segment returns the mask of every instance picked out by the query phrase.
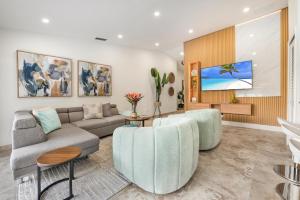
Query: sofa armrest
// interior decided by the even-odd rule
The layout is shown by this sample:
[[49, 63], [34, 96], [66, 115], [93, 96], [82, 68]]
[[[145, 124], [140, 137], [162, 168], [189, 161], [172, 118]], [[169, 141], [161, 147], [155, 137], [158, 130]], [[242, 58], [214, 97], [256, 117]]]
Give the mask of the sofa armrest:
[[36, 126], [37, 123], [33, 115], [27, 111], [17, 111], [14, 116], [13, 129], [24, 129], [37, 127]]
[[[143, 171], [143, 181], [148, 182], [153, 180], [153, 174], [154, 144], [154, 136], [152, 127], [120, 127], [115, 130], [113, 136], [113, 159], [114, 167], [120, 172], [127, 178], [131, 181], [136, 180], [134, 181], [140, 182], [141, 177], [136, 173], [134, 177], [134, 171]], [[133, 163], [135, 163], [135, 169]], [[143, 169], [137, 169], [138, 167]]]
[[16, 112], [15, 115], [12, 130], [12, 148], [15, 149], [43, 142], [47, 140], [46, 136], [43, 132], [40, 126], [36, 121], [34, 117], [28, 112]]

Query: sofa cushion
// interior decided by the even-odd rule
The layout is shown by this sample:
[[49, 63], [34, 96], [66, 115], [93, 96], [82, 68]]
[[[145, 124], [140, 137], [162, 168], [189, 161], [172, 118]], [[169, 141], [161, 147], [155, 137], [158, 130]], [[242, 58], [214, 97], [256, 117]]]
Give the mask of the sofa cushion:
[[107, 104], [103, 104], [102, 107], [103, 115], [104, 117], [108, 117], [112, 116], [111, 109], [111, 104], [109, 103], [105, 103]]
[[68, 109], [69, 113], [69, 118], [71, 123], [73, 122], [82, 120], [84, 117], [83, 111], [83, 107], [73, 107]]
[[62, 124], [65, 123], [70, 123], [69, 115], [68, 112], [68, 108], [56, 108], [56, 110], [60, 119], [60, 120]]
[[119, 115], [119, 112], [117, 108], [115, 107], [116, 108], [111, 108], [111, 112], [112, 116], [117, 115]]
[[20, 111], [16, 112], [14, 117], [13, 128], [16, 129], [23, 129], [32, 128], [36, 127], [36, 121], [34, 117], [29, 112], [25, 111]]
[[13, 150], [11, 156], [11, 161], [10, 159], [12, 169], [18, 169], [34, 165], [36, 164], [36, 158], [43, 153], [59, 148], [67, 146], [78, 146], [83, 149], [89, 148], [96, 145], [99, 145], [99, 139], [97, 136], [77, 127], [71, 125], [66, 126], [66, 128], [59, 129], [48, 135], [48, 141], [24, 147]]
[[119, 115], [114, 115], [114, 116], [102, 118], [103, 119], [93, 119], [77, 121], [72, 123], [73, 124], [78, 127], [82, 128], [86, 130], [96, 129], [98, 128], [107, 126], [117, 124], [126, 122], [125, 121], [125, 116]]
[[44, 142], [47, 140], [47, 136], [42, 130], [42, 129], [38, 123], [36, 126], [32, 128], [20, 129], [13, 129], [12, 132], [12, 149], [15, 149], [30, 145], [33, 145], [39, 143]]
[[85, 120], [88, 119], [98, 119], [103, 118], [102, 108], [102, 104], [84, 104], [83, 107], [84, 118]]

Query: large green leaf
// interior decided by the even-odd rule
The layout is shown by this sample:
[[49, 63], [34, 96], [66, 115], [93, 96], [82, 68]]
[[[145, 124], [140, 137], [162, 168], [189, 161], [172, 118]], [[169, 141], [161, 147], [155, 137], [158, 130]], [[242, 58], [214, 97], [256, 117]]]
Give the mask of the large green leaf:
[[168, 82], [168, 78], [165, 72], [163, 75], [162, 83], [162, 87], [164, 87]]
[[151, 68], [151, 73], [152, 77], [156, 78], [158, 75], [159, 74], [156, 68]]

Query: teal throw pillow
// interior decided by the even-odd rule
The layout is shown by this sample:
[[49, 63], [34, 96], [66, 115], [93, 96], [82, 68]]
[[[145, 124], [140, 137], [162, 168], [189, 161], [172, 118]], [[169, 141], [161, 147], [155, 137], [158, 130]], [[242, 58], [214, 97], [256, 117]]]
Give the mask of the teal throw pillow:
[[39, 111], [37, 113], [37, 117], [42, 127], [44, 133], [47, 134], [57, 129], [61, 128], [61, 123], [58, 115], [56, 111], [57, 110], [51, 109], [47, 109], [49, 110]]

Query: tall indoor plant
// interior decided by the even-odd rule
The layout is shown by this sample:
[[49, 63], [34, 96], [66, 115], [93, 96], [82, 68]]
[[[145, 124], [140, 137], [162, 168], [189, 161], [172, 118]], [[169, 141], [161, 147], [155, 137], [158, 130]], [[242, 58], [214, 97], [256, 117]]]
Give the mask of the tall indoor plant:
[[151, 68], [151, 75], [154, 79], [156, 91], [156, 97], [154, 105], [155, 109], [154, 112], [154, 116], [156, 112], [157, 109], [160, 117], [161, 113], [160, 109], [161, 105], [160, 98], [163, 87], [167, 84], [168, 84], [169, 80], [168, 76], [164, 72], [162, 79], [160, 75], [160, 74], [156, 68]]

